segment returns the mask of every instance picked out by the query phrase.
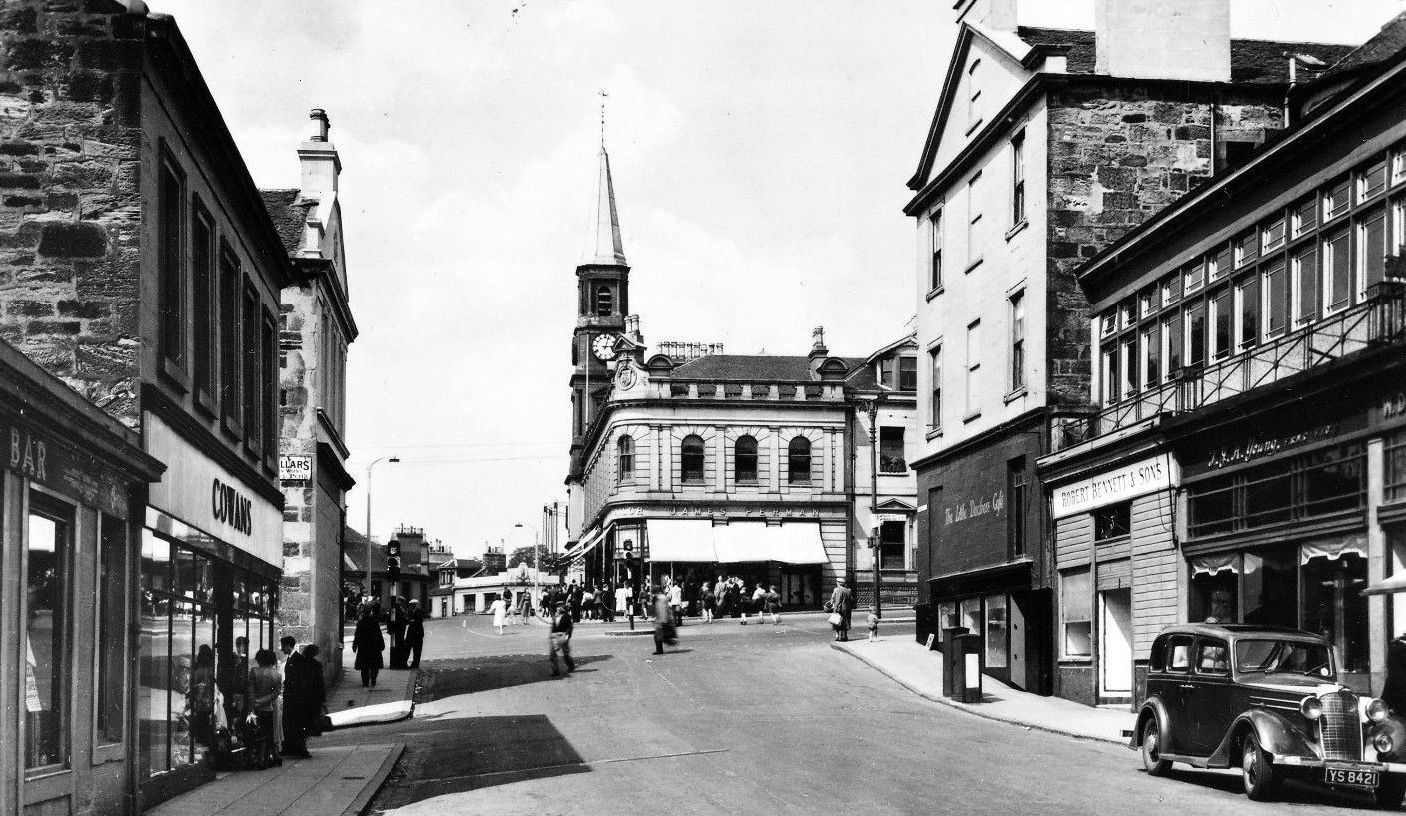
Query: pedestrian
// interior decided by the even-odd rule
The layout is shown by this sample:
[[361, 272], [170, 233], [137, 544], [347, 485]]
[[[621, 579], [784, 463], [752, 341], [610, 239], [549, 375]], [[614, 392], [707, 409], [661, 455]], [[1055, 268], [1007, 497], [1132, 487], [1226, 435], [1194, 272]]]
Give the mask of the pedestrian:
[[774, 625], [779, 624], [779, 620], [780, 596], [775, 586], [770, 586], [767, 590], [764, 597], [764, 611], [770, 614]]
[[552, 617], [549, 635], [549, 659], [553, 676], [559, 675], [558, 654], [562, 657], [568, 675], [575, 670], [576, 664], [571, 654], [570, 647], [570, 640], [574, 629], [574, 625], [565, 602], [559, 602]]
[[425, 634], [424, 627], [424, 614], [420, 608], [418, 600], [412, 600], [407, 615], [404, 645], [409, 657], [409, 668], [418, 669], [419, 667]]
[[507, 612], [506, 602], [503, 594], [501, 594], [491, 603], [490, 610], [493, 615], [493, 624], [498, 635], [505, 635], [505, 628]]
[[654, 585], [651, 590], [652, 604], [655, 616], [653, 633], [655, 648], [654, 654], [662, 654], [664, 644], [673, 645], [676, 641], [676, 631], [670, 621], [670, 613], [668, 597], [660, 586]]
[[585, 585], [582, 590], [581, 605], [583, 617], [588, 620], [594, 617], [595, 607], [595, 594], [589, 585]]
[[878, 633], [879, 619], [876, 606], [871, 605], [866, 617], [866, 621], [869, 634], [869, 642], [878, 642]]
[[683, 596], [683, 589], [681, 584], [671, 580], [670, 585], [668, 589], [669, 607], [672, 623], [677, 626], [682, 624]]
[[356, 655], [355, 668], [361, 672], [363, 687], [375, 688], [378, 674], [383, 665], [382, 653], [385, 647], [385, 641], [376, 618], [375, 606], [363, 608], [362, 616], [355, 630], [352, 647]]
[[834, 613], [839, 615], [840, 621], [836, 630], [835, 641], [847, 642], [853, 606], [853, 596], [851, 591], [846, 585], [846, 579], [841, 575], [837, 580], [837, 584], [832, 593], [830, 601], [834, 609]]
[[[320, 722], [325, 700], [325, 687], [322, 672], [322, 664], [316, 659], [319, 649], [310, 643], [300, 651], [294, 650], [287, 659], [283, 676], [282, 711], [282, 754], [303, 758], [311, 757], [307, 749], [307, 738], [316, 732], [320, 734]], [[281, 645], [292, 646], [296, 643], [292, 637], [284, 636]]]
[[711, 584], [704, 583], [701, 592], [701, 601], [703, 622], [707, 623], [711, 623], [713, 619], [715, 599]]
[[628, 583], [622, 581], [615, 591], [615, 610], [617, 614], [626, 615], [633, 619], [631, 601], [631, 591]]
[[251, 712], [249, 716], [253, 733], [249, 743], [251, 762], [256, 768], [265, 768], [271, 765], [282, 765], [274, 738], [276, 704], [281, 692], [282, 679], [277, 668], [277, 660], [273, 651], [269, 649], [260, 649], [255, 654], [256, 667], [251, 674], [250, 684]]
[[403, 637], [405, 626], [405, 611], [402, 599], [397, 596], [392, 596], [388, 613], [386, 632], [389, 638], [391, 651], [390, 660], [390, 669], [401, 668], [400, 662], [398, 655]]
[[189, 713], [190, 731], [192, 737], [197, 744], [208, 747], [213, 747], [216, 733], [216, 718], [214, 712], [216, 692], [216, 662], [214, 649], [209, 644], [201, 644], [197, 650], [187, 692], [186, 707]]

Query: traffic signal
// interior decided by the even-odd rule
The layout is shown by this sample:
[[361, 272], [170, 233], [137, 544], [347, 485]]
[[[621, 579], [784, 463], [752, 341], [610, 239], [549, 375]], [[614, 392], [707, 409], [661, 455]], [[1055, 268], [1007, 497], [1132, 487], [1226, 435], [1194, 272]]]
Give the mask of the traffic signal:
[[397, 557], [400, 555], [400, 540], [392, 538], [388, 544], [388, 553], [390, 556]]
[[401, 572], [400, 567], [400, 560], [398, 556], [394, 555], [388, 557], [387, 562], [387, 571], [389, 581], [394, 582], [399, 580]]

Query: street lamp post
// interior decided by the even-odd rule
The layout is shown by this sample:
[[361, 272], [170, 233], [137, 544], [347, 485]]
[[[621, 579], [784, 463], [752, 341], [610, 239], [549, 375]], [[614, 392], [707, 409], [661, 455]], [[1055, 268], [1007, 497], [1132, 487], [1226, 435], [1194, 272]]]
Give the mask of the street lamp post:
[[873, 564], [873, 601], [876, 617], [882, 618], [882, 608], [880, 598], [880, 552], [878, 512], [878, 476], [879, 458], [877, 448], [877, 416], [881, 394], [865, 402], [869, 423], [868, 433], [871, 452], [871, 532], [870, 541]]
[[400, 459], [395, 456], [386, 456], [373, 461], [367, 466], [366, 489], [366, 543], [365, 552], [366, 584], [365, 591], [367, 600], [371, 598], [372, 584], [372, 561], [371, 557], [372, 549], [372, 494], [371, 489], [373, 468], [378, 464], [384, 462], [399, 463]]

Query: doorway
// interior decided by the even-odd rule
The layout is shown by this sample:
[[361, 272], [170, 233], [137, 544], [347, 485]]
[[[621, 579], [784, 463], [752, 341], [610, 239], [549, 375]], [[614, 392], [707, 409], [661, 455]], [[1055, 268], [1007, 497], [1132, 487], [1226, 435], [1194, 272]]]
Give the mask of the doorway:
[[1108, 696], [1130, 695], [1132, 691], [1133, 673], [1131, 588], [1121, 588], [1101, 591], [1099, 595], [1101, 620], [1100, 633], [1100, 656], [1101, 694]]

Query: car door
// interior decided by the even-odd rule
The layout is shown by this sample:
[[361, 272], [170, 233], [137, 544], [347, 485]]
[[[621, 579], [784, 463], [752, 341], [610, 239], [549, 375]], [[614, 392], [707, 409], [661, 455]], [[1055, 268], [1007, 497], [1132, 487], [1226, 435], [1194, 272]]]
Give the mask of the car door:
[[1190, 634], [1173, 634], [1167, 636], [1163, 644], [1163, 672], [1155, 680], [1149, 676], [1148, 695], [1158, 694], [1163, 702], [1168, 719], [1163, 725], [1166, 742], [1162, 749], [1164, 753], [1187, 753], [1190, 749], [1190, 732], [1192, 720], [1187, 715], [1186, 708], [1188, 691], [1194, 687], [1190, 683], [1193, 638]]
[[1189, 733], [1190, 747], [1185, 753], [1198, 757], [1207, 757], [1222, 740], [1229, 725], [1227, 716], [1232, 692], [1230, 666], [1230, 648], [1227, 640], [1211, 637], [1199, 637], [1196, 642], [1192, 664], [1192, 672], [1184, 708], [1190, 721]]

